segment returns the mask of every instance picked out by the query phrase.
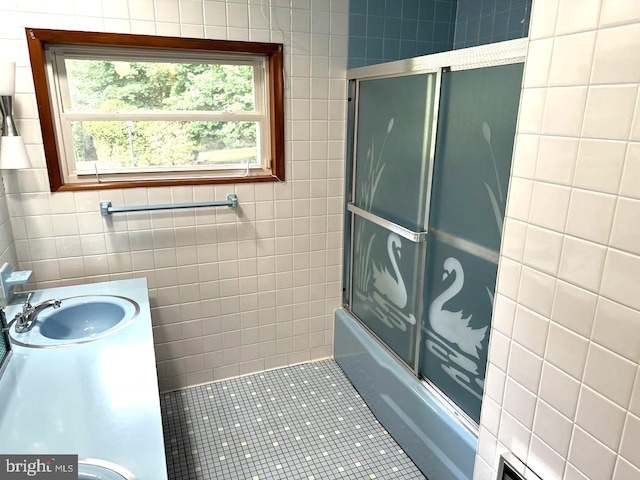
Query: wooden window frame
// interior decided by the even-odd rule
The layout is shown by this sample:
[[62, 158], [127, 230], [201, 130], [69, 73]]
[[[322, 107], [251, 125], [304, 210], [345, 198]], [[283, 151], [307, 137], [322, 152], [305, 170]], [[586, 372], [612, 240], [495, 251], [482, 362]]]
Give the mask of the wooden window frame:
[[[283, 44], [184, 38], [111, 33], [25, 28], [26, 33], [44, 147], [46, 162], [51, 192], [165, 186], [285, 181], [284, 102]], [[49, 45], [76, 45], [147, 49], [176, 52], [181, 50], [202, 52], [264, 55], [267, 60], [268, 80], [267, 84], [268, 106], [268, 120], [270, 132], [270, 173], [243, 177], [237, 176], [198, 178], [196, 171], [193, 177], [155, 180], [145, 179], [134, 179], [123, 181], [114, 181], [104, 180], [79, 183], [65, 183], [61, 168], [61, 162], [67, 161], [60, 156], [48, 83], [45, 50]]]

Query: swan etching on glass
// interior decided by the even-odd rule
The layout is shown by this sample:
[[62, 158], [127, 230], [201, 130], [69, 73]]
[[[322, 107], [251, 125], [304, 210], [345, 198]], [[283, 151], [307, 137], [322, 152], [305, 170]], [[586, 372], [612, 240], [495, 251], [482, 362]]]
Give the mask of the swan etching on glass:
[[393, 276], [388, 270], [384, 264], [379, 268], [373, 263], [373, 288], [383, 295], [399, 309], [403, 309], [407, 303], [407, 290], [398, 266], [398, 262], [401, 257], [401, 241], [399, 236], [394, 233], [389, 233], [387, 240], [387, 251], [393, 270]]
[[464, 317], [462, 311], [452, 312], [444, 309], [444, 305], [462, 290], [464, 283], [464, 272], [459, 260], [449, 256], [443, 263], [443, 282], [450, 274], [455, 274], [455, 278], [452, 284], [433, 301], [429, 308], [429, 321], [434, 331], [452, 344], [457, 344], [461, 351], [478, 358], [478, 349], [482, 349], [482, 342], [485, 337], [487, 326], [476, 330], [469, 326], [471, 315]]

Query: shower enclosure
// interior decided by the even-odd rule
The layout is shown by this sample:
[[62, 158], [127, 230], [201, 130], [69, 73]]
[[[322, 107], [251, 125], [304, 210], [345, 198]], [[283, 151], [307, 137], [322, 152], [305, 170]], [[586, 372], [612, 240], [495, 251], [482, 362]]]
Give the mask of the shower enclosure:
[[[360, 383], [366, 401], [396, 413], [386, 428], [403, 436], [422, 438], [425, 446], [416, 462], [429, 478], [469, 478], [474, 459], [460, 457], [459, 451], [446, 461], [448, 447], [456, 451], [456, 441], [443, 439], [451, 428], [474, 450], [483, 392], [495, 284], [523, 69], [524, 41], [519, 40], [351, 70], [349, 74], [351, 100], [345, 247], [344, 311], [340, 314], [371, 336], [400, 367], [384, 365], [378, 370], [397, 369], [393, 377], [409, 376], [410, 391], [420, 387], [436, 411], [439, 407], [447, 419], [443, 424], [431, 423], [431, 432], [404, 432], [415, 429], [424, 413], [402, 406], [403, 394], [375, 388], [376, 374], [365, 365], [367, 360], [343, 347], [336, 320], [336, 358], [358, 389]], [[415, 442], [407, 440], [405, 448], [410, 455]]]

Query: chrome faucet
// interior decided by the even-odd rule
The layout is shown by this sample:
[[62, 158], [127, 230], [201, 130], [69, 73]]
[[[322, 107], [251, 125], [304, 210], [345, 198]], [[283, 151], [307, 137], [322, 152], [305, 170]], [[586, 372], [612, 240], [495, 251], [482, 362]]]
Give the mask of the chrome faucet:
[[12, 320], [16, 322], [15, 331], [18, 333], [22, 333], [30, 331], [33, 327], [37, 319], [38, 314], [43, 310], [49, 307], [53, 307], [55, 309], [60, 307], [61, 301], [57, 299], [53, 299], [45, 301], [35, 306], [35, 307], [31, 305], [30, 301], [32, 297], [33, 293], [29, 293], [26, 301], [22, 308], [22, 312], [17, 314]]

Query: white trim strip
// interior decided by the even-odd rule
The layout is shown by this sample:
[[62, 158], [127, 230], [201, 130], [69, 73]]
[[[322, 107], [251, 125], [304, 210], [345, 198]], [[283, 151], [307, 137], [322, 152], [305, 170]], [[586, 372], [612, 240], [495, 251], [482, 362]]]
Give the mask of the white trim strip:
[[449, 68], [453, 70], [463, 70], [524, 62], [528, 44], [528, 38], [522, 38], [513, 40], [475, 47], [450, 51], [418, 57], [351, 69], [347, 71], [347, 79], [366, 79], [407, 74], [434, 72], [441, 68]]

